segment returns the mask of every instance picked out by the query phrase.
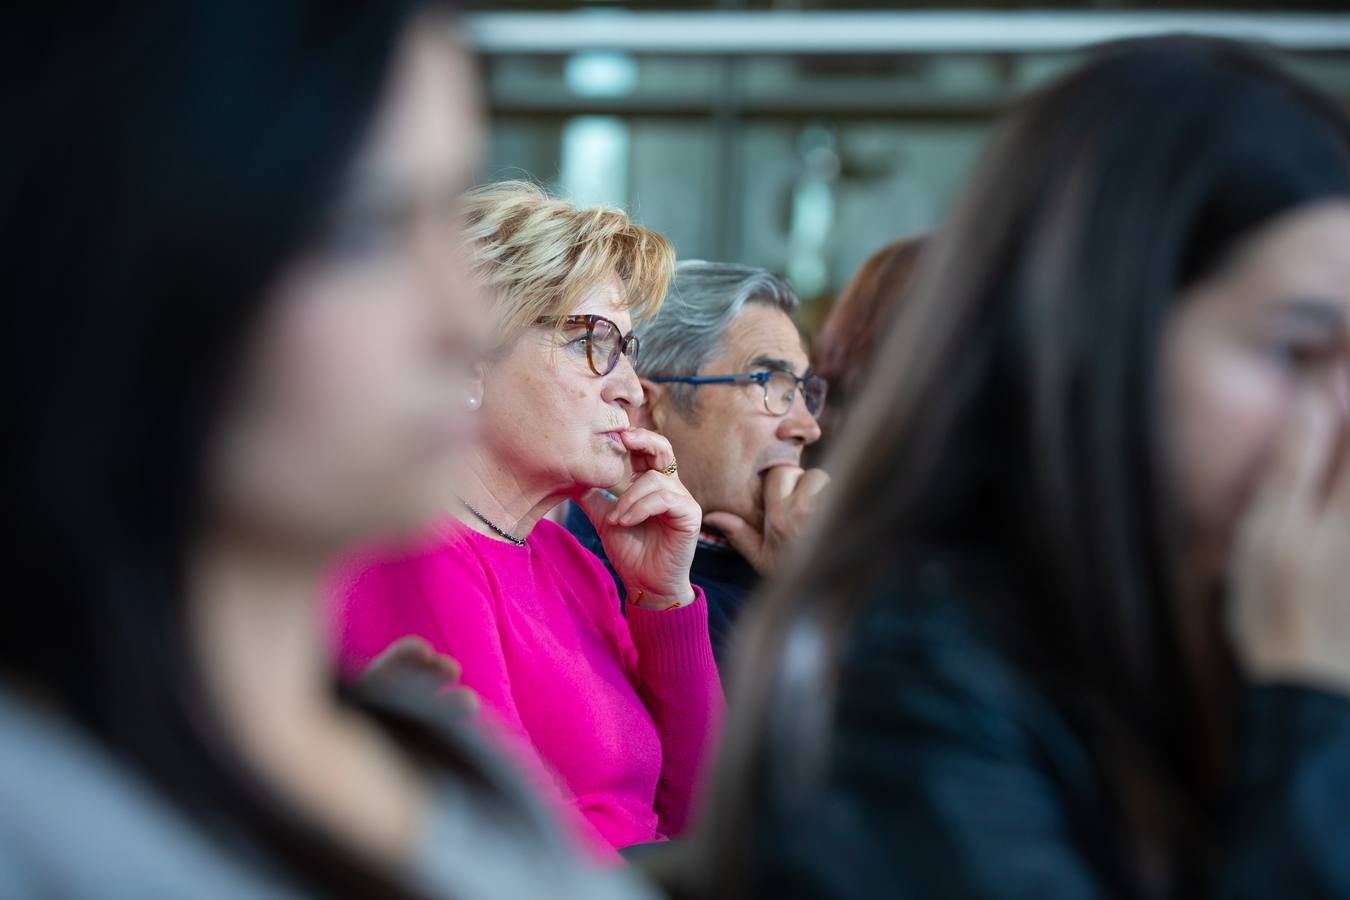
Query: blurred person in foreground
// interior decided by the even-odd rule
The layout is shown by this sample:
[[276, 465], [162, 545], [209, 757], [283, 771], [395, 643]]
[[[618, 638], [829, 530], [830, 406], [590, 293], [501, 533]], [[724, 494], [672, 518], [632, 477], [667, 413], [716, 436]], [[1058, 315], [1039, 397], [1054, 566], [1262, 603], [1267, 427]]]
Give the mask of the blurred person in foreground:
[[1102, 48], [1085, 66], [1030, 96], [1000, 126], [954, 219], [941, 230], [841, 440], [840, 470], [816, 542], [782, 573], [749, 629], [726, 742], [694, 892], [703, 897], [1347, 898], [1350, 890], [1350, 495], [1350, 125], [1336, 106], [1243, 45], [1197, 38], [1156, 38]]
[[[482, 440], [440, 522], [426, 535], [374, 550], [353, 564], [338, 608], [343, 660], [353, 673], [395, 641], [412, 634], [461, 663], [464, 683], [481, 697], [486, 720], [504, 734], [541, 789], [566, 811], [600, 855], [680, 835], [725, 704], [708, 637], [707, 601], [689, 580], [701, 511], [684, 486], [669, 441], [636, 423], [644, 393], [632, 366], [640, 351], [632, 321], [661, 305], [673, 265], [673, 249], [662, 236], [636, 225], [621, 210], [579, 208], [526, 183], [501, 183], [476, 189], [466, 202], [477, 272], [491, 293], [490, 326], [497, 350], [480, 366], [464, 403], [480, 423]], [[584, 502], [631, 600], [622, 615], [614, 584], [602, 563], [545, 513], [571, 498]], [[592, 489], [623, 482], [622, 497], [613, 502]]]
[[32, 15], [10, 25], [27, 39], [4, 180], [1, 253], [6, 289], [7, 509], [14, 528], [4, 558], [12, 582], [0, 634], [0, 890], [7, 897], [632, 897], [623, 877], [584, 870], [539, 804], [447, 710], [421, 701], [433, 692], [389, 676], [382, 691], [338, 690], [319, 624], [320, 582], [329, 560], [350, 542], [424, 523], [471, 431], [461, 401], [477, 342], [458, 217], [482, 129], [471, 62], [452, 40], [449, 19], [394, 3], [247, 5], [202, 2], [119, 14], [91, 6], [78, 16]]
[[[643, 350], [636, 365], [646, 400], [634, 413], [639, 424], [666, 437], [680, 460], [682, 477], [704, 514], [690, 576], [708, 595], [710, 633], [715, 653], [723, 663], [734, 624], [761, 577], [772, 573], [811, 517], [828, 479], [822, 471], [801, 468], [802, 451], [821, 437], [817, 421], [826, 401], [826, 383], [813, 373], [806, 349], [792, 315], [801, 302], [787, 282], [765, 270], [741, 265], [694, 260], [678, 263], [667, 300], [658, 312], [635, 325]], [[572, 504], [565, 523], [584, 545], [604, 558], [595, 530], [583, 508]]]
[[927, 235], [918, 235], [891, 242], [872, 253], [862, 264], [836, 299], [814, 342], [813, 355], [816, 373], [830, 384], [830, 400], [819, 419], [824, 438], [808, 449], [808, 460], [824, 460], [831, 445], [829, 437], [842, 432], [848, 410], [864, 389], [875, 361], [877, 348], [898, 311], [917, 271], [921, 251], [929, 239]]

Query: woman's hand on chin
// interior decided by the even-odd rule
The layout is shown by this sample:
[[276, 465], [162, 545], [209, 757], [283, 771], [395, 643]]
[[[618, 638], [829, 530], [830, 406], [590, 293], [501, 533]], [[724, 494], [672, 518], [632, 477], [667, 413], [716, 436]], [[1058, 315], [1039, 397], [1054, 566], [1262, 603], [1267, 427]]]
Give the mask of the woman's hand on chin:
[[630, 600], [646, 608], [663, 609], [692, 602], [695, 594], [688, 578], [701, 524], [701, 509], [675, 473], [666, 474], [675, 462], [674, 452], [666, 438], [645, 429], [631, 429], [623, 433], [623, 442], [630, 452], [634, 474], [617, 502], [601, 491], [589, 491], [579, 501], [598, 532], [608, 558], [628, 590]]
[[1273, 461], [1239, 529], [1231, 577], [1232, 594], [1227, 613], [1237, 653], [1253, 680], [1306, 682], [1350, 695], [1350, 513], [1350, 439], [1343, 416], [1331, 413], [1325, 398], [1305, 397], [1298, 404]]

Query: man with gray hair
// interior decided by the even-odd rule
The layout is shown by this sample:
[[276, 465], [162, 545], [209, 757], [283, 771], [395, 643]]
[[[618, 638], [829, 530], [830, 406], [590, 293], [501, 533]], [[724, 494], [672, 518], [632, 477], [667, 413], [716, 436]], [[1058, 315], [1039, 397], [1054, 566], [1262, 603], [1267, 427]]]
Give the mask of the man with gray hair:
[[[644, 389], [644, 403], [630, 412], [633, 425], [657, 431], [672, 442], [681, 479], [704, 511], [703, 526], [690, 577], [707, 595], [712, 643], [719, 656], [741, 608], [760, 578], [776, 570], [787, 549], [809, 520], [828, 477], [822, 470], [801, 468], [802, 451], [821, 437], [817, 419], [825, 402], [826, 384], [811, 373], [807, 351], [792, 315], [801, 302], [786, 282], [766, 270], [742, 265], [689, 260], [678, 264], [667, 297], [656, 315], [634, 326], [641, 343], [637, 371]], [[565, 523], [587, 548], [605, 558], [586, 515], [574, 504]]]

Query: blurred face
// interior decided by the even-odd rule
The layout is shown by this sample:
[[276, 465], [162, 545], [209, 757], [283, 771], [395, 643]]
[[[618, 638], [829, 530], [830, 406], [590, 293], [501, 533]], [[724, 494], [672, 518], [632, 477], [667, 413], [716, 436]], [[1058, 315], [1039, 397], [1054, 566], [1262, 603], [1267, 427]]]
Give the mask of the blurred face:
[[1309, 393], [1341, 413], [1350, 408], [1350, 202], [1328, 202], [1293, 211], [1258, 231], [1227, 266], [1190, 291], [1178, 306], [1167, 326], [1163, 350], [1171, 461], [1182, 496], [1191, 553], [1202, 579], [1212, 581], [1220, 576], [1230, 534], [1268, 462], [1274, 444], [1299, 396]]
[[[630, 411], [643, 402], [642, 388], [626, 355], [608, 375], [598, 376], [588, 364], [584, 328], [564, 328], [560, 334], [553, 327], [537, 326], [530, 329], [512, 344], [505, 356], [491, 363], [485, 372], [482, 423], [484, 446], [493, 463], [512, 472], [519, 483], [551, 493], [571, 493], [618, 484], [626, 475], [628, 454], [617, 433], [631, 427]], [[594, 286], [577, 309], [567, 311], [567, 315], [601, 315], [616, 324], [624, 336], [632, 332], [631, 316], [623, 307], [627, 296], [617, 276]], [[604, 364], [597, 353], [596, 363], [603, 372]]]
[[[819, 439], [821, 432], [816, 420], [807, 410], [800, 391], [785, 416], [772, 415], [766, 410], [763, 387], [756, 384], [701, 385], [695, 389], [693, 413], [687, 415], [667, 401], [669, 385], [647, 384], [652, 396], [651, 425], [671, 442], [679, 462], [681, 478], [705, 512], [730, 512], [759, 528], [763, 521], [763, 475], [774, 466], [800, 466], [803, 449]], [[800, 377], [807, 374], [809, 360], [796, 326], [786, 312], [768, 305], [750, 302], [728, 327], [718, 352], [698, 371], [697, 375], [722, 375], [784, 369]]]
[[470, 439], [464, 376], [477, 349], [478, 294], [469, 281], [459, 233], [457, 199], [467, 185], [481, 134], [474, 78], [468, 59], [440, 33], [423, 28], [411, 31], [397, 59], [366, 143], [354, 163], [349, 184], [321, 241], [293, 263], [275, 285], [234, 402], [216, 442], [214, 484], [220, 514], [228, 526], [260, 534], [273, 543], [299, 542], [321, 548], [376, 533], [414, 526], [438, 510], [454, 452]]

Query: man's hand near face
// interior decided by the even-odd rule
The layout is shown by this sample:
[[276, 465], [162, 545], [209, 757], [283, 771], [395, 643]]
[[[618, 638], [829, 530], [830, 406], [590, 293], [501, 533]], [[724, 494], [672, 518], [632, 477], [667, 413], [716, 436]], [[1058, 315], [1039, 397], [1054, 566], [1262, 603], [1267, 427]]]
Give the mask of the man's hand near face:
[[798, 467], [780, 466], [771, 469], [765, 474], [763, 492], [764, 519], [762, 530], [755, 528], [738, 515], [719, 511], [708, 511], [703, 518], [704, 525], [722, 533], [733, 547], [746, 558], [761, 576], [769, 576], [778, 569], [780, 561], [807, 527], [815, 513], [821, 495], [830, 482], [829, 474], [820, 469], [805, 470]]

